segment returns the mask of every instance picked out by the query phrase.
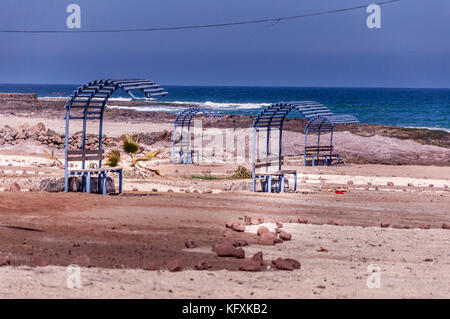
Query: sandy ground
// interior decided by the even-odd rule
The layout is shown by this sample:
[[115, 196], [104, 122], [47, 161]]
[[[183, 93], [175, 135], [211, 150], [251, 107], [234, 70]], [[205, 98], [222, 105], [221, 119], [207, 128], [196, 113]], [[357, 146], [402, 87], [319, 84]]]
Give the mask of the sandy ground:
[[[306, 194], [255, 194], [244, 192], [230, 192], [219, 194], [204, 194], [158, 193], [146, 196], [130, 195], [104, 198], [98, 195], [23, 193], [0, 193], [0, 255], [10, 255], [12, 267], [0, 267], [0, 297], [59, 297], [226, 298], [254, 297], [265, 298], [307, 298], [414, 297], [433, 298], [449, 296], [450, 255], [448, 249], [449, 231], [440, 229], [442, 222], [450, 222], [449, 212], [450, 196], [445, 193], [415, 194], [382, 192], [350, 191], [342, 195], [326, 192]], [[261, 250], [268, 266], [275, 257], [296, 258], [302, 263], [302, 268], [293, 272], [267, 270], [261, 273], [245, 273], [237, 271], [241, 260], [230, 257], [216, 257], [210, 247], [226, 233], [225, 220], [241, 218], [245, 215], [280, 220], [293, 236], [292, 241], [270, 247], [257, 245], [257, 236], [250, 232], [234, 234], [249, 241], [249, 246], [244, 247], [247, 257]], [[88, 256], [94, 268], [81, 268], [83, 288], [74, 290], [66, 288], [67, 266], [76, 262], [78, 256]], [[368, 265], [377, 264], [381, 269], [381, 289], [367, 289]], [[428, 223], [432, 225], [430, 230], [414, 229], [379, 229], [380, 221], [388, 221], [393, 225], [407, 225], [412, 228]], [[187, 270], [179, 273], [169, 273], [164, 266], [175, 258], [181, 260]], [[210, 271], [193, 271], [193, 265], [203, 260], [211, 265]], [[148, 262], [157, 262], [164, 271], [152, 272], [142, 270]], [[45, 258], [50, 266], [33, 268], [33, 257]], [[295, 221], [299, 216], [307, 218], [312, 225], [289, 224], [289, 220]], [[194, 249], [185, 249], [184, 242], [190, 238], [199, 246]], [[346, 226], [325, 225], [330, 219], [343, 222]], [[329, 252], [319, 252], [322, 246]]]
[[[0, 298], [189, 298], [406, 298], [448, 298], [450, 294], [450, 254], [448, 250], [449, 237], [448, 230], [404, 230], [373, 228], [286, 224], [285, 229], [294, 235], [291, 241], [278, 246], [269, 247], [251, 246], [245, 249], [247, 255], [263, 250], [264, 258], [270, 259], [291, 257], [301, 261], [301, 269], [292, 272], [267, 270], [261, 273], [249, 273], [222, 270], [216, 271], [197, 271], [191, 270], [175, 273], [126, 269], [117, 270], [96, 268], [80, 268], [81, 285], [74, 289], [68, 288], [67, 281], [73, 274], [73, 270], [65, 267], [10, 267], [0, 268]], [[380, 288], [368, 286], [367, 282], [374, 267], [380, 270]], [[209, 247], [201, 247], [194, 249], [205, 254], [211, 254]], [[327, 252], [318, 252], [321, 247], [327, 249]]]
[[[102, 196], [91, 194], [34, 192], [43, 178], [62, 178], [63, 169], [51, 167], [43, 146], [31, 141], [0, 147], [0, 257], [9, 256], [11, 265], [0, 267], [0, 298], [115, 298], [405, 298], [450, 298], [450, 292], [450, 231], [442, 228], [443, 223], [450, 224], [450, 149], [379, 135], [365, 137], [345, 131], [337, 131], [334, 138], [336, 149], [344, 158], [367, 163], [332, 166], [304, 167], [302, 160], [292, 159], [283, 167], [298, 171], [298, 191], [279, 194], [255, 193], [248, 191], [250, 181], [230, 178], [240, 163], [203, 163], [199, 165], [169, 165], [171, 143], [164, 140], [151, 145], [151, 149], [164, 151], [164, 155], [149, 164], [152, 168], [160, 169], [164, 176], [145, 179], [124, 179], [125, 193], [119, 196]], [[112, 137], [133, 133], [171, 131], [171, 116], [158, 118], [146, 113], [143, 120], [136, 120], [140, 114], [118, 113], [105, 122], [105, 133]], [[243, 221], [244, 215], [282, 222], [284, 229], [292, 234], [292, 240], [273, 246], [259, 246], [254, 227], [238, 233], [225, 228], [226, 221]], [[265, 263], [264, 272], [252, 273], [237, 271], [243, 260], [230, 257], [217, 257], [210, 248], [231, 232], [239, 239], [244, 239], [250, 244], [244, 247], [246, 258], [259, 251], [263, 252]], [[36, 113], [15, 114], [8, 108], [3, 108], [0, 127], [42, 123], [61, 134], [65, 130], [60, 109], [30, 106]], [[292, 121], [283, 138], [285, 154], [297, 155], [303, 152], [304, 136]], [[278, 257], [299, 259], [302, 268], [291, 272], [270, 269], [271, 261]], [[82, 288], [70, 289], [65, 285], [69, 275], [66, 266], [80, 263]], [[370, 265], [380, 267], [381, 288], [368, 288], [366, 279], [374, 273], [367, 272]], [[181, 260], [185, 271], [173, 273], [167, 271], [168, 264], [175, 259]], [[194, 271], [194, 265], [204, 261], [211, 267], [206, 271]], [[409, 229], [380, 228], [380, 222], [389, 222], [391, 226], [408, 226]], [[14, 182], [22, 188], [20, 192], [5, 192]], [[150, 263], [158, 264], [160, 271], [144, 271]], [[197, 246], [194, 250], [185, 248], [186, 240], [193, 240]], [[299, 217], [308, 218], [308, 225], [295, 223]], [[328, 226], [330, 220], [339, 221], [346, 226]], [[428, 166], [391, 164], [395, 163], [422, 163]], [[81, 126], [73, 124], [70, 133], [81, 130]], [[209, 127], [204, 132], [208, 135], [218, 131]], [[370, 160], [391, 165], [367, 164]], [[427, 223], [431, 229], [417, 229]], [[44, 109], [48, 114], [38, 115]], [[49, 266], [38, 267], [43, 262]]]

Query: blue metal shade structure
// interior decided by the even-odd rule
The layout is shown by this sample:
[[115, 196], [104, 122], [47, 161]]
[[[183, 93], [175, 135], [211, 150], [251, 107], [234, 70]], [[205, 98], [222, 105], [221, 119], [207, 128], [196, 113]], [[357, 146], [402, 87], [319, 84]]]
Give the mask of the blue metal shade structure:
[[[340, 156], [336, 154], [333, 156], [333, 133], [335, 124], [343, 123], [344, 124], [349, 123], [348, 120], [349, 120], [348, 115], [343, 115], [325, 116], [319, 115], [310, 119], [307, 124], [305, 128], [305, 147], [304, 160], [306, 166], [306, 159], [311, 156], [314, 164], [314, 153], [310, 156], [308, 155], [308, 151], [315, 152], [318, 158], [321, 152], [329, 153], [324, 155], [324, 163], [327, 164], [330, 159], [334, 156], [338, 158], [338, 162], [340, 162]], [[317, 133], [317, 141], [316, 146], [308, 147], [308, 138], [311, 133]], [[323, 144], [321, 147], [321, 135], [325, 134], [330, 133], [330, 140], [329, 145], [324, 146]]]
[[[155, 97], [167, 95], [167, 92], [155, 82], [143, 79], [103, 79], [87, 83], [75, 90], [65, 105], [66, 111], [65, 119], [66, 123], [65, 134], [65, 191], [68, 191], [68, 181], [69, 175], [82, 175], [83, 190], [85, 187], [84, 180], [87, 160], [98, 160], [98, 172], [91, 170], [88, 173], [90, 178], [90, 173], [99, 173], [99, 181], [101, 172], [103, 174], [105, 186], [106, 184], [106, 170], [101, 171], [103, 154], [102, 145], [103, 121], [104, 110], [108, 100], [117, 90], [121, 89], [134, 99], [150, 99]], [[69, 150], [69, 128], [70, 120], [83, 120], [82, 141], [81, 150]], [[87, 121], [98, 121], [99, 125], [98, 137], [98, 150], [86, 150]], [[73, 172], [69, 171], [68, 164], [72, 160], [77, 160], [81, 161], [81, 169]], [[76, 157], [71, 155], [77, 154]], [[90, 182], [88, 177], [88, 183]]]
[[[173, 142], [172, 163], [175, 164], [176, 145], [179, 144], [180, 148], [178, 152], [180, 155], [180, 162], [184, 164], [188, 161], [192, 164], [193, 162], [192, 153], [190, 150], [190, 132], [191, 122], [193, 118], [197, 115], [203, 114], [209, 118], [212, 117], [222, 117], [221, 113], [213, 109], [209, 108], [188, 108], [178, 113], [175, 119], [174, 125], [173, 138]], [[179, 138], [177, 143], [177, 129], [179, 129]], [[187, 160], [186, 156], [190, 157]]]
[[[335, 116], [328, 107], [320, 103], [313, 101], [293, 101], [291, 102], [280, 102], [269, 106], [260, 111], [253, 124], [254, 132], [252, 159], [253, 166], [254, 168], [257, 160], [256, 150], [258, 133], [261, 131], [266, 131], [265, 156], [266, 158], [278, 156], [278, 169], [281, 170], [282, 162], [282, 134], [283, 124], [286, 117], [290, 112], [295, 110], [300, 112], [305, 119], [330, 119], [321, 124], [316, 120], [308, 122], [310, 130], [317, 127], [324, 130], [328, 127], [326, 123], [332, 123], [332, 127], [337, 123], [356, 123], [358, 122], [356, 118], [350, 115], [343, 115]], [[271, 155], [270, 141], [270, 137], [274, 132], [278, 132], [278, 150], [276, 155]], [[255, 172], [253, 172], [253, 176], [255, 176]]]

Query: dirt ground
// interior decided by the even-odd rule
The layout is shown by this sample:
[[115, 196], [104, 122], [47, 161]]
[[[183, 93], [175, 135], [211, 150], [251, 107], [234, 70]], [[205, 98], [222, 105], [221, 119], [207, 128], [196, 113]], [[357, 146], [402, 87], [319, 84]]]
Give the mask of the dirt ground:
[[[338, 297], [348, 298], [369, 297], [450, 297], [450, 277], [449, 230], [440, 229], [443, 222], [450, 223], [450, 196], [446, 193], [403, 193], [351, 191], [342, 194], [323, 192], [304, 194], [256, 194], [248, 192], [230, 192], [218, 194], [175, 193], [133, 194], [106, 197], [90, 194], [0, 193], [0, 255], [10, 255], [11, 266], [0, 268], [0, 297], [120, 297], [224, 298], [255, 297], [263, 298]], [[257, 245], [257, 236], [250, 232], [234, 234], [249, 241], [249, 246], [243, 247], [248, 257], [259, 250], [263, 252], [267, 265], [277, 257], [298, 259], [302, 264], [301, 269], [290, 272], [267, 270], [261, 273], [250, 274], [237, 271], [242, 260], [231, 257], [217, 257], [210, 248], [228, 231], [224, 226], [227, 220], [238, 220], [246, 215], [281, 221], [293, 236], [292, 241], [268, 247]], [[67, 288], [65, 267], [80, 260], [78, 256], [88, 256], [92, 268], [82, 268], [84, 287], [75, 291]], [[367, 267], [372, 263], [380, 266], [384, 285], [379, 289], [368, 289], [366, 285]], [[389, 221], [391, 225], [406, 225], [413, 228], [429, 222], [431, 229], [385, 229], [379, 227], [381, 221]], [[165, 272], [166, 264], [174, 259], [180, 259], [187, 271], [176, 273]], [[207, 271], [193, 271], [193, 266], [203, 260], [213, 267]], [[141, 270], [150, 262], [157, 263], [163, 271], [153, 272]], [[40, 257], [48, 261], [49, 267], [34, 267], [34, 257]], [[305, 217], [312, 225], [294, 224], [298, 217]], [[186, 249], [184, 244], [190, 238], [198, 246], [194, 249]], [[331, 220], [343, 222], [345, 226], [324, 225]], [[318, 252], [323, 247], [329, 252]]]
[[[163, 175], [142, 179], [128, 177], [124, 179], [124, 193], [119, 196], [73, 193], [47, 193], [38, 191], [42, 179], [63, 177], [63, 169], [50, 161], [44, 150], [53, 151], [46, 146], [29, 140], [15, 144], [6, 143], [0, 147], [0, 298], [382, 298], [450, 298], [450, 230], [444, 229], [443, 224], [450, 224], [450, 134], [366, 125], [358, 125], [336, 129], [335, 149], [343, 155], [344, 165], [304, 167], [301, 160], [289, 161], [282, 167], [298, 171], [298, 192], [292, 192], [292, 178], [285, 193], [253, 193], [249, 191], [250, 180], [232, 178], [238, 163], [204, 163], [197, 165], [170, 165], [171, 141], [163, 140], [147, 145], [148, 149], [164, 151], [156, 160], [148, 163], [149, 167], [160, 170]], [[20, 106], [0, 105], [0, 128], [6, 125], [13, 127], [41, 122], [58, 133], [64, 132], [63, 101], [41, 101]], [[118, 137], [123, 134], [171, 131], [174, 114], [145, 113], [114, 109], [107, 111], [105, 125], [108, 136]], [[245, 216], [263, 218], [274, 229], [273, 221], [281, 222], [284, 230], [292, 234], [292, 239], [273, 246], [259, 246], [254, 226], [248, 226], [244, 232], [236, 232], [224, 227], [229, 220], [243, 222]], [[264, 271], [254, 273], [238, 271], [243, 260], [232, 257], [218, 257], [211, 247], [230, 234], [249, 243], [244, 248], [246, 260], [261, 250], [264, 260]], [[285, 155], [297, 155], [303, 152], [304, 120], [287, 120], [284, 142]], [[205, 121], [205, 135], [215, 128], [251, 128], [252, 116], [227, 116], [225, 121]], [[270, 262], [279, 257], [297, 259], [302, 268], [292, 271], [273, 270]], [[81, 266], [81, 288], [69, 289], [66, 283], [71, 273], [67, 267], [73, 264]], [[380, 270], [380, 288], [369, 288], [366, 281], [373, 276], [373, 266]], [[181, 261], [183, 272], [168, 272], [169, 265], [175, 260]], [[193, 270], [200, 261], [211, 267], [203, 271]], [[144, 270], [151, 264], [159, 266], [159, 271]], [[196, 248], [185, 248], [187, 240], [195, 242]], [[73, 124], [71, 134], [81, 129], [80, 124]], [[297, 223], [299, 217], [308, 219], [308, 224]], [[62, 149], [57, 149], [55, 155], [62, 159]], [[380, 228], [381, 221], [389, 223], [390, 227]], [[331, 221], [344, 226], [332, 226]], [[427, 223], [430, 229], [420, 229]]]

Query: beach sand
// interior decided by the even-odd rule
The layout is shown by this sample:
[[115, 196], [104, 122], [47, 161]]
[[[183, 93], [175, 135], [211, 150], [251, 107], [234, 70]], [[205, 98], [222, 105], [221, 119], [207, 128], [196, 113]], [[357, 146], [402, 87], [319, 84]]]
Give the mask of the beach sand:
[[[271, 194], [250, 192], [250, 180], [231, 178], [239, 163], [203, 163], [199, 165], [170, 165], [171, 139], [166, 133], [144, 145], [146, 149], [163, 151], [149, 166], [160, 170], [163, 175], [144, 179], [125, 178], [123, 195], [105, 197], [94, 194], [40, 192], [39, 187], [42, 179], [63, 177], [63, 169], [51, 164], [44, 151], [55, 151], [57, 157], [63, 158], [63, 149], [31, 139], [0, 145], [0, 257], [9, 256], [10, 264], [0, 268], [0, 298], [80, 298], [283, 298], [448, 298], [450, 294], [450, 255], [448, 249], [450, 230], [441, 227], [450, 223], [450, 151], [446, 136], [438, 141], [421, 132], [367, 125], [339, 127], [334, 137], [336, 150], [343, 155], [344, 165], [304, 167], [302, 160], [293, 160], [285, 166], [298, 172], [298, 192]], [[64, 134], [63, 101], [41, 101], [20, 106], [0, 105], [0, 129], [7, 125], [13, 128], [41, 123], [58, 134]], [[124, 110], [111, 110], [106, 113], [105, 132], [116, 143], [122, 134], [159, 134], [172, 130], [173, 114], [145, 114]], [[292, 240], [273, 246], [258, 245], [258, 236], [249, 231], [234, 232], [224, 226], [230, 220], [243, 222], [245, 216], [281, 222], [284, 230], [292, 234]], [[260, 250], [266, 263], [262, 272], [252, 273], [238, 271], [243, 259], [219, 257], [210, 249], [226, 234], [247, 240], [248, 245], [243, 247], [247, 259]], [[301, 120], [289, 120], [283, 139], [286, 155], [302, 154], [304, 139]], [[218, 129], [251, 127], [251, 116], [228, 117], [221, 122], [205, 119], [205, 133]], [[82, 287], [78, 289], [66, 288], [67, 266], [75, 263], [81, 265]], [[277, 257], [298, 259], [302, 268], [291, 272], [271, 269], [271, 261]], [[381, 269], [381, 288], [368, 288], [366, 282], [369, 274], [366, 267], [377, 264]], [[179, 259], [185, 270], [174, 273], [167, 271], [168, 264], [175, 259]], [[211, 266], [206, 272], [192, 270], [198, 262], [205, 262]], [[159, 265], [160, 271], [145, 271], [150, 262]], [[185, 247], [186, 240], [193, 240], [197, 247], [191, 250]], [[20, 186], [20, 191], [6, 192], [15, 183]], [[299, 217], [308, 219], [309, 224], [298, 224]], [[389, 222], [390, 228], [380, 228], [381, 222]], [[71, 134], [82, 128], [73, 124]], [[329, 226], [331, 220], [345, 226]], [[427, 223], [431, 229], [419, 229]]]

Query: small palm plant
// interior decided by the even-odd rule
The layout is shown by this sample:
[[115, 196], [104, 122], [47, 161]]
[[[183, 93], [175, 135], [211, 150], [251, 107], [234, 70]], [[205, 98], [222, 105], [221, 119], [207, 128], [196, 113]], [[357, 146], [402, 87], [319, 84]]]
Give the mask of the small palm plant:
[[52, 150], [50, 154], [45, 148], [44, 151], [48, 159], [48, 161], [47, 165], [51, 167], [55, 167], [64, 168], [64, 164], [56, 157], [54, 150]]
[[105, 166], [116, 167], [122, 164], [125, 176], [130, 177], [144, 178], [148, 177], [152, 174], [161, 175], [160, 171], [156, 169], [152, 169], [147, 167], [142, 163], [152, 159], [156, 157], [160, 152], [155, 152], [145, 153], [141, 156], [139, 156], [140, 151], [138, 138], [134, 141], [131, 136], [125, 135], [122, 139], [123, 144], [121, 149], [128, 155], [125, 159], [121, 157], [121, 154], [119, 150], [112, 150], [106, 155], [106, 159]]

